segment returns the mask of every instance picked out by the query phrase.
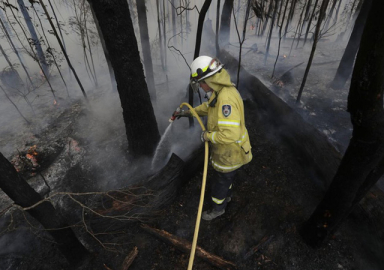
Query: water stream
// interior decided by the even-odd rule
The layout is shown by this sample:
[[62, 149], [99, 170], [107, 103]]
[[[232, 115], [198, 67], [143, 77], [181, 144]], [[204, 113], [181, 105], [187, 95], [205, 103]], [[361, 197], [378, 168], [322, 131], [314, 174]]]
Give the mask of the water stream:
[[169, 133], [170, 133], [172, 125], [173, 122], [171, 122], [164, 132], [158, 145], [155, 152], [151, 165], [151, 170], [157, 169], [155, 168], [160, 165], [161, 165], [160, 162], [164, 162], [167, 160], [165, 160], [169, 154], [169, 141], [167, 140], [168, 134]]

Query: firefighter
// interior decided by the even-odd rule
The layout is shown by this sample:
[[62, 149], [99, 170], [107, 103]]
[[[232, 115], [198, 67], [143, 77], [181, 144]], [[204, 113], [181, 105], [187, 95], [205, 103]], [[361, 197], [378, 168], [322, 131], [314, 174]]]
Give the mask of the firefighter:
[[[250, 162], [252, 158], [251, 147], [249, 138], [245, 124], [243, 101], [239, 93], [230, 80], [230, 76], [218, 59], [207, 56], [200, 56], [193, 61], [191, 65], [191, 86], [196, 92], [200, 86], [206, 94], [207, 101], [200, 105], [194, 108], [196, 112], [199, 116], [208, 116], [207, 123], [207, 130], [201, 133], [201, 138], [202, 142], [209, 141], [210, 145], [210, 162], [215, 172], [211, 187], [212, 208], [203, 212], [202, 217], [205, 220], [211, 220], [225, 213], [226, 204], [231, 200], [232, 187], [233, 181], [238, 170], [242, 166]], [[180, 112], [180, 116], [190, 116], [190, 111]]]

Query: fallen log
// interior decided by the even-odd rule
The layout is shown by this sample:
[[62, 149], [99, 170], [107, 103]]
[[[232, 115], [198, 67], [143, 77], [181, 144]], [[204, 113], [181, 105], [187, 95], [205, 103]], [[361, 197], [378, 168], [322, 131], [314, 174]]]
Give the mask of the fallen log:
[[[181, 251], [186, 252], [190, 252], [192, 244], [184, 239], [171, 234], [163, 230], [156, 229], [149, 226], [145, 224], [141, 224], [141, 228], [152, 235], [153, 235], [165, 242], [171, 244]], [[196, 255], [211, 264], [221, 269], [225, 269], [226, 270], [231, 269], [235, 269], [236, 265], [232, 262], [225, 260], [222, 258], [206, 251], [198, 246], [196, 248]]]
[[128, 254], [123, 263], [121, 270], [125, 270], [129, 269], [129, 268], [138, 254], [138, 248], [135, 246], [132, 251]]

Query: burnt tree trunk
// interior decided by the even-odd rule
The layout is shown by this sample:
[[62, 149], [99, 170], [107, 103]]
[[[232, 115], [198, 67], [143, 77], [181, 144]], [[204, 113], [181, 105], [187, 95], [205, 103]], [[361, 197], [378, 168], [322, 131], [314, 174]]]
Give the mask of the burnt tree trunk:
[[325, 15], [329, 1], [330, 0], [323, 0], [322, 4], [320, 8], [320, 12], [314, 36], [314, 40], [310, 56], [304, 75], [299, 91], [296, 103], [300, 102], [301, 97], [306, 81], [312, 62], [319, 38], [320, 32], [320, 27], [324, 18], [325, 18]]
[[5, 59], [12, 70], [15, 70], [17, 72], [14, 68], [13, 64], [11, 63], [7, 55], [3, 49], [0, 43], [0, 50]]
[[308, 23], [307, 28], [304, 39], [303, 45], [305, 45], [307, 40], [308, 36], [312, 23], [312, 21], [315, 17], [316, 10], [318, 2], [318, 0], [315, 0], [315, 3], [313, 8], [312, 15], [311, 15]]
[[[61, 216], [57, 214], [55, 209], [51, 203], [46, 201], [26, 211], [39, 222], [40, 222], [47, 231], [54, 239], [57, 242], [59, 250], [72, 265], [78, 265], [87, 257], [89, 253], [76, 237], [73, 231], [68, 226]], [[0, 153], [0, 188], [18, 205], [25, 208], [32, 206], [44, 199], [31, 187], [27, 183], [16, 171], [12, 164]]]
[[269, 3], [269, 7], [267, 13], [265, 17], [265, 21], [263, 25], [263, 29], [262, 30], [261, 35], [264, 36], [265, 31], [267, 27], [269, 18], [271, 17], [271, 14], [273, 10], [273, 8], [274, 4], [273, 6], [274, 1], [271, 0]]
[[[74, 74], [77, 82], [78, 83], [81, 90], [86, 100], [87, 98], [87, 97], [86, 93], [74, 68], [71, 63], [61, 40], [54, 25], [43, 1], [44, 0], [39, 0], [39, 2], [44, 11], [49, 22], [51, 26], [55, 36], [58, 42], [63, 53], [68, 64], [68, 65]], [[49, 85], [51, 86], [49, 81], [47, 77], [45, 76]], [[54, 94], [53, 90], [52, 91]]]
[[219, 43], [218, 39], [219, 33], [219, 20], [220, 6], [220, 2], [222, 1], [218, 0], [217, 2], [216, 17], [216, 24], [215, 39], [216, 55], [220, 54], [219, 53]]
[[350, 38], [341, 60], [334, 79], [330, 85], [334, 89], [342, 89], [352, 72], [353, 66], [357, 52], [359, 48], [360, 43], [362, 34], [369, 10], [371, 6], [372, 0], [365, 0], [358, 16], [355, 22], [353, 30]]
[[[199, 56], [201, 43], [202, 30], [203, 28], [205, 16], [209, 8], [212, 1], [213, 0], [205, 0], [199, 15], [198, 22], [196, 37], [195, 49], [194, 54], [194, 58], [192, 59], [196, 59]], [[193, 90], [190, 84], [189, 85], [188, 91], [189, 99], [188, 101], [191, 106], [193, 106]], [[190, 127], [194, 126], [194, 122], [192, 118], [190, 116], [189, 121], [189, 125]]]
[[41, 46], [40, 41], [38, 37], [33, 24], [26, 8], [24, 4], [23, 0], [17, 0], [19, 6], [24, 18], [30, 33], [32, 41], [28, 41], [33, 45], [35, 46], [39, 60], [41, 64], [42, 68], [42, 70], [47, 77], [49, 76], [49, 68], [45, 58], [45, 56]]
[[230, 34], [231, 15], [233, 7], [233, 4], [234, 0], [225, 0], [223, 6], [221, 17], [220, 32], [219, 31], [220, 41], [220, 46], [223, 47], [229, 44]]
[[154, 76], [150, 46], [149, 36], [148, 31], [148, 27], [145, 1], [136, 1], [138, 16], [140, 34], [142, 50], [144, 61], [144, 65], [146, 73], [147, 82], [148, 88], [151, 98], [151, 100], [156, 101], [156, 92], [154, 80]]
[[113, 68], [111, 62], [110, 58], [109, 53], [106, 47], [104, 38], [102, 33], [96, 16], [94, 13], [93, 9], [91, 8], [92, 15], [96, 26], [97, 31], [99, 36], [100, 42], [102, 46], [105, 58], [108, 67], [111, 83], [112, 89], [113, 91], [117, 91], [117, 87], [115, 77]]
[[172, 31], [174, 38], [176, 35], [177, 28], [176, 23], [176, 13], [175, 0], [171, 0], [171, 6], [172, 22]]
[[[150, 156], [153, 152], [158, 142], [160, 137], [153, 109], [145, 80], [143, 69], [140, 59], [138, 48], [127, 1], [123, 0], [88, 0], [96, 16], [105, 41], [105, 44], [110, 55], [111, 63], [114, 70], [116, 79], [118, 92], [120, 97], [128, 142], [129, 153], [135, 157], [146, 156]], [[145, 117], [143, 117], [143, 109], [145, 112]]]
[[305, 26], [309, 19], [309, 13], [312, 0], [309, 0], [306, 4], [306, 8], [304, 4], [303, 9], [305, 9], [305, 14], [303, 19], [303, 23], [302, 23], [298, 37], [297, 44], [296, 43], [296, 48], [298, 47], [300, 39], [301, 39], [302, 33]]
[[270, 44], [273, 30], [274, 22], [275, 24], [276, 14], [280, 0], [275, 0], [274, 12], [273, 15], [269, 32], [267, 39], [267, 45], [264, 60], [264, 65], [266, 65], [267, 59], [269, 54]]
[[28, 81], [30, 82], [32, 87], [33, 87], [33, 83], [31, 79], [31, 77], [23, 61], [22, 60], [21, 56], [18, 51], [14, 43], [6, 26], [3, 21], [3, 14], [1, 8], [0, 10], [0, 24], [2, 29], [12, 48], [14, 52], [18, 58], [21, 65], [27, 76]]
[[300, 234], [309, 245], [318, 246], [326, 239], [328, 235], [334, 232], [345, 219], [354, 207], [371, 187], [375, 184], [384, 172], [384, 112], [383, 108], [384, 72], [384, 26], [382, 22], [382, 11], [384, 7], [384, 2], [380, 0], [373, 0], [364, 30], [352, 77], [351, 85], [348, 100], [348, 109], [353, 127], [353, 136], [336, 174], [325, 196], [309, 219], [304, 225]]
[[165, 70], [164, 60], [163, 51], [162, 31], [161, 28], [160, 13], [159, 4], [159, 0], [156, 0], [157, 18], [159, 38], [159, 42], [160, 56], [161, 61], [163, 70]]

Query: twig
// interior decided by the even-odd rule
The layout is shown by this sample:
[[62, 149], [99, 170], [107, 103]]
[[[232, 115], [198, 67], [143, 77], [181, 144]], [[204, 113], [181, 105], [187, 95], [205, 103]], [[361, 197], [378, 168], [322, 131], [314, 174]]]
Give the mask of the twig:
[[121, 270], [125, 270], [129, 269], [130, 265], [131, 265], [138, 254], [138, 248], [135, 246], [132, 251], [128, 254], [123, 263]]

